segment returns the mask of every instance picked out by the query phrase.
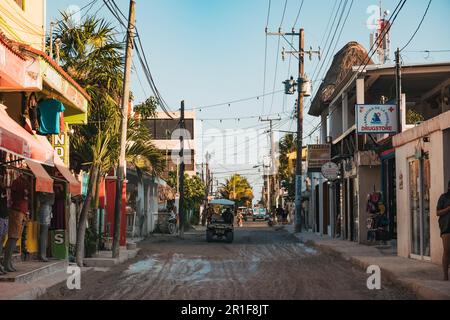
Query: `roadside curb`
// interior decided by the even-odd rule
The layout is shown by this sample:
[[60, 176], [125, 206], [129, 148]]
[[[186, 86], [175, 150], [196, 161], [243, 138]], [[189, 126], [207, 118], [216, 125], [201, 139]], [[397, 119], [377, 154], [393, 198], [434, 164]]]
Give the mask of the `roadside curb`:
[[[381, 264], [378, 264], [384, 277], [390, 282], [403, 287], [413, 292], [419, 299], [430, 300], [450, 300], [450, 291], [446, 290], [441, 290], [432, 287], [437, 281], [429, 281], [421, 279], [409, 278], [399, 275], [396, 271]], [[301, 243], [311, 245], [322, 252], [336, 254], [365, 271], [370, 266], [374, 264], [368, 261], [371, 258], [377, 258], [368, 256], [366, 260], [360, 258], [327, 244], [321, 243], [312, 237], [305, 237], [286, 228], [286, 230], [295, 236]]]

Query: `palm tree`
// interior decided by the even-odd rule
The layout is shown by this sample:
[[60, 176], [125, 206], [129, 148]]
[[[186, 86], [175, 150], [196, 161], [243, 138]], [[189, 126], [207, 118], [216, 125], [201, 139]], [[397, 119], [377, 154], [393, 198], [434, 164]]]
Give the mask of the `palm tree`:
[[236, 202], [238, 206], [249, 206], [254, 198], [253, 191], [247, 179], [240, 175], [233, 175], [231, 178], [226, 180], [225, 184], [223, 184], [220, 190], [221, 195], [225, 198]]
[[[77, 165], [77, 170], [84, 169], [90, 173], [89, 178], [88, 191], [80, 217], [77, 233], [76, 258], [76, 263], [82, 267], [84, 255], [84, 243], [88, 213], [97, 202], [100, 177], [108, 173], [117, 166], [119, 155], [120, 123], [121, 119], [119, 105], [122, 92], [124, 56], [124, 45], [115, 38], [115, 31], [111, 24], [94, 16], [89, 16], [79, 24], [75, 24], [68, 15], [63, 13], [63, 19], [55, 29], [54, 37], [61, 39], [60, 59], [62, 66], [80, 85], [84, 87], [91, 97], [88, 113], [88, 124], [74, 127], [75, 132], [71, 140], [71, 157]], [[154, 175], [159, 174], [163, 169], [164, 164], [163, 157], [150, 141], [150, 131], [139, 121], [130, 118], [127, 137], [127, 160], [136, 167], [139, 173], [147, 172]]]

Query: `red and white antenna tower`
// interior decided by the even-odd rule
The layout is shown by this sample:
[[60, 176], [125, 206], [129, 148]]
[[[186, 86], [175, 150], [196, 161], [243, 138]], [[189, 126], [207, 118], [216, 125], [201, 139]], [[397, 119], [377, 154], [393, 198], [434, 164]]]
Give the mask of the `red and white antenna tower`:
[[376, 32], [370, 35], [370, 47], [376, 45], [377, 49], [379, 64], [386, 64], [390, 59], [390, 44], [391, 42], [389, 29], [390, 23], [387, 18], [390, 13], [387, 9], [383, 11], [382, 6], [382, 1], [380, 0], [379, 10], [380, 8], [379, 17], [377, 21], [377, 28]]

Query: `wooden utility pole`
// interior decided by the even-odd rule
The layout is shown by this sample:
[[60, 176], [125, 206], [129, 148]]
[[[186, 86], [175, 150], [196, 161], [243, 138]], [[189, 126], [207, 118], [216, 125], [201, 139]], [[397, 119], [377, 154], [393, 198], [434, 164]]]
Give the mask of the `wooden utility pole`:
[[[270, 161], [268, 175], [268, 194], [267, 209], [270, 213], [272, 208], [271, 193], [271, 177], [276, 174], [274, 169], [275, 163], [275, 153], [274, 148], [275, 142], [274, 138], [273, 123], [275, 121], [281, 121], [281, 118], [271, 119], [267, 118], [269, 119], [261, 119], [261, 122], [269, 122], [270, 124], [270, 145], [271, 143], [270, 150]], [[274, 185], [275, 187], [275, 182]]]
[[55, 23], [53, 22], [50, 23], [49, 40], [49, 55], [52, 60], [53, 58], [53, 35], [54, 27]]
[[181, 103], [181, 114], [179, 126], [180, 128], [180, 155], [179, 153], [180, 160], [180, 164], [179, 187], [180, 191], [179, 210], [179, 222], [180, 220], [179, 234], [180, 238], [184, 239], [184, 232], [185, 214], [184, 205], [185, 201], [184, 184], [185, 165], [184, 152], [184, 145], [185, 123], [185, 103], [183, 100]]
[[299, 36], [299, 57], [298, 84], [297, 118], [297, 154], [296, 161], [295, 198], [295, 232], [302, 232], [301, 206], [301, 202], [302, 198], [301, 194], [302, 190], [302, 160], [303, 138], [303, 130], [304, 94], [302, 88], [303, 81], [304, 77], [304, 29], [301, 29]]
[[299, 36], [299, 51], [283, 51], [283, 58], [285, 54], [290, 54], [297, 55], [299, 63], [298, 69], [297, 92], [298, 90], [297, 109], [297, 153], [296, 166], [295, 189], [295, 232], [302, 232], [301, 206], [302, 178], [302, 163], [303, 129], [303, 123], [304, 99], [305, 95], [304, 88], [305, 77], [304, 70], [304, 57], [306, 53], [311, 58], [313, 54], [318, 54], [320, 60], [320, 47], [318, 51], [309, 50], [305, 52], [304, 47], [304, 29], [300, 29], [297, 34], [293, 29], [291, 33], [285, 33], [280, 30], [275, 33], [267, 33], [268, 35], [283, 36]]
[[400, 49], [398, 48], [395, 55], [396, 57], [396, 88], [397, 110], [397, 117], [398, 133], [402, 133], [402, 112], [401, 108], [402, 100], [402, 73], [401, 62]]
[[130, 0], [129, 19], [128, 18], [127, 40], [126, 54], [123, 89], [121, 111], [122, 120], [121, 125], [120, 157], [116, 175], [117, 175], [115, 206], [115, 212], [113, 246], [113, 251], [112, 258], [119, 258], [120, 248], [121, 211], [122, 205], [122, 197], [126, 165], [126, 153], [127, 129], [128, 113], [130, 97], [130, 90], [131, 72], [133, 48], [133, 43], [136, 13], [135, 12], [135, 0]]

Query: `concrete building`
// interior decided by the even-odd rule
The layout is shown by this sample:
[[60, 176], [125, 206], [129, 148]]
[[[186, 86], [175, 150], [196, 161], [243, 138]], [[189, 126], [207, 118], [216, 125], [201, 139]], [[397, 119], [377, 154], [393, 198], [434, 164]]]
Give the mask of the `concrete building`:
[[[47, 55], [45, 45], [46, 0], [1, 0], [0, 5], [0, 144], [0, 170], [6, 178], [6, 186], [10, 189], [10, 181], [21, 175], [29, 177], [33, 182], [29, 191], [33, 198], [30, 208], [31, 219], [25, 226], [26, 244], [19, 250], [32, 254], [37, 253], [39, 222], [37, 208], [37, 192], [55, 193], [56, 200], [60, 203], [58, 215], [54, 215], [50, 229], [53, 234], [59, 233], [63, 238], [60, 251], [54, 257], [62, 259], [67, 258], [68, 234], [70, 227], [69, 220], [73, 213], [70, 194], [74, 197], [81, 195], [81, 183], [71, 174], [69, 159], [69, 139], [70, 125], [87, 124], [87, 110], [90, 97], [82, 87], [59, 66], [57, 62]], [[64, 126], [46, 135], [38, 135], [39, 125], [35, 112], [40, 101], [54, 99], [64, 105], [64, 110], [57, 115], [64, 120]], [[57, 243], [53, 241], [49, 244], [54, 247]]]
[[45, 38], [46, 28], [45, 24], [46, 18], [46, 0], [2, 0], [0, 3], [0, 28], [6, 37], [10, 39], [30, 46], [41, 51], [45, 51]]
[[[159, 112], [154, 119], [145, 120], [152, 136], [152, 141], [156, 147], [165, 154], [166, 162], [166, 169], [162, 176], [162, 177], [167, 180], [169, 172], [176, 172], [179, 161], [180, 142], [179, 139], [180, 135], [179, 126], [180, 112], [175, 112], [171, 113], [172, 119], [164, 112]], [[188, 175], [192, 176], [196, 175], [196, 162], [195, 164], [196, 151], [195, 134], [196, 136], [195, 123], [195, 112], [190, 111], [186, 111], [185, 114], [186, 134], [185, 139], [185, 170]]]

